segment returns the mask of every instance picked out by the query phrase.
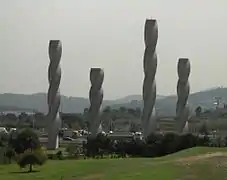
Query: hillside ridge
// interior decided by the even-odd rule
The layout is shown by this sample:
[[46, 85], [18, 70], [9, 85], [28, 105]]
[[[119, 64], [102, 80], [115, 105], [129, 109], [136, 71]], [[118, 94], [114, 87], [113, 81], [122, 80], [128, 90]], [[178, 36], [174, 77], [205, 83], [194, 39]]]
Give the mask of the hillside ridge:
[[[3, 93], [5, 94], [0, 94], [0, 112], [5, 111], [37, 111], [41, 112], [46, 113], [48, 108], [47, 105], [47, 93], [35, 93], [26, 95], [26, 94]], [[219, 88], [211, 89], [206, 91], [202, 91], [190, 94], [188, 101], [193, 110], [196, 106], [201, 106], [206, 109], [213, 108], [214, 106], [214, 98], [218, 96], [218, 97], [222, 97], [222, 101], [225, 102], [227, 99], [227, 88], [217, 87]], [[83, 113], [84, 109], [89, 107], [89, 99], [82, 97], [71, 97], [63, 95], [61, 97], [61, 104], [60, 111], [67, 113]], [[130, 95], [114, 100], [103, 100], [103, 107], [109, 106], [112, 108], [118, 108], [122, 107], [131, 108], [142, 108], [143, 104], [142, 103], [142, 95]], [[175, 108], [177, 99], [176, 95], [165, 96], [161, 95], [157, 95], [156, 104], [155, 104], [158, 114], [165, 115], [175, 115]]]

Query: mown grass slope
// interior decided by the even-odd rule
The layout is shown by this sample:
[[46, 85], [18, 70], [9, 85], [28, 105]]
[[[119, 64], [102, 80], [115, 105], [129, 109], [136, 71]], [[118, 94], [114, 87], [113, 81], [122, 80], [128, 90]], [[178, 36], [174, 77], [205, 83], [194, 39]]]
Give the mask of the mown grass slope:
[[64, 180], [72, 180], [76, 179], [83, 180], [143, 180], [151, 179], [158, 180], [206, 180], [227, 179], [227, 149], [223, 148], [206, 148], [198, 147], [179, 152], [174, 154], [159, 158], [139, 158], [117, 159], [105, 159], [73, 160], [64, 160], [48, 161], [47, 164], [42, 167], [35, 168], [39, 172], [31, 173], [23, 173], [27, 170], [21, 170], [16, 164], [0, 166], [0, 179], [9, 180], [31, 180], [45, 179], [52, 180], [57, 180], [62, 178]]

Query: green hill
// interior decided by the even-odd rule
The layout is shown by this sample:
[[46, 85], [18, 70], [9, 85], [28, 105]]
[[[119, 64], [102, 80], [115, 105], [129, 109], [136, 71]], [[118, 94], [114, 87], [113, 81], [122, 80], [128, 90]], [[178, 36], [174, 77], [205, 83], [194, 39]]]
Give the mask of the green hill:
[[87, 180], [135, 180], [139, 179], [144, 180], [152, 179], [159, 180], [222, 180], [226, 179], [226, 166], [227, 156], [225, 148], [205, 148], [198, 147], [186, 150], [174, 154], [159, 158], [137, 158], [115, 159], [98, 159], [76, 160], [49, 160], [43, 167], [34, 167], [39, 171], [32, 173], [25, 173], [26, 170], [20, 169], [17, 164], [5, 165], [0, 166], [1, 171], [0, 176], [1, 179], [13, 180], [20, 179], [27, 180], [46, 179], [53, 180], [57, 179], [68, 180], [74, 179]]
[[[5, 109], [15, 111], [13, 110], [22, 111], [31, 111], [36, 110], [45, 113], [47, 112], [47, 97], [45, 93], [40, 93], [28, 95], [20, 94], [13, 94], [8, 93], [4, 94], [0, 94], [0, 111], [5, 111]], [[189, 104], [193, 110], [199, 105], [205, 108], [214, 108], [214, 97], [219, 96], [223, 98], [223, 101], [227, 100], [227, 88], [218, 88], [194, 93], [189, 96]], [[79, 113], [83, 112], [84, 108], [89, 108], [89, 101], [87, 98], [79, 97], [73, 97], [61, 96], [61, 111], [68, 113]], [[103, 107], [107, 106], [111, 106], [113, 108], [118, 108], [122, 107], [131, 108], [142, 108], [142, 99], [141, 95], [129, 95], [129, 96], [114, 100], [103, 100]], [[175, 116], [175, 110], [177, 98], [176, 96], [157, 96], [156, 104], [156, 108], [159, 115], [166, 116]]]

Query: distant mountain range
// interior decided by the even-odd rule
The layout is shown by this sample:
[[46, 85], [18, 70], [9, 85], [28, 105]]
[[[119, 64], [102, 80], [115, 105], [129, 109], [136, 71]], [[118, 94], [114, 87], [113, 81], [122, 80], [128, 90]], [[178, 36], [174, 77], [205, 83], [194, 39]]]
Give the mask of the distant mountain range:
[[[23, 111], [27, 112], [36, 111], [47, 113], [47, 95], [44, 93], [30, 94], [32, 95], [16, 94], [6, 93], [4, 94], [0, 94], [0, 112], [5, 111]], [[222, 97], [222, 101], [226, 102], [227, 98], [227, 88], [212, 88], [212, 89], [191, 94], [189, 97], [189, 104], [193, 110], [198, 106], [202, 106], [205, 109], [214, 108], [214, 97]], [[82, 113], [84, 109], [89, 107], [89, 100], [86, 98], [61, 96], [61, 104], [60, 111], [67, 113]], [[103, 100], [103, 107], [109, 106], [112, 108], [118, 108], [122, 107], [131, 108], [142, 108], [142, 95], [130, 95], [128, 96], [114, 100]], [[177, 98], [176, 96], [159, 96], [158, 94], [156, 102], [156, 107], [158, 114], [171, 116], [175, 115], [175, 110]]]

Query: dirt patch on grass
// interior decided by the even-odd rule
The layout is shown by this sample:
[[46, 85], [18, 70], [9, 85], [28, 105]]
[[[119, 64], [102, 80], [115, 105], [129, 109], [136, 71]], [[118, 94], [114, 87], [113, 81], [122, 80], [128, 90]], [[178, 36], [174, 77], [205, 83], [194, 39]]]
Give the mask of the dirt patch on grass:
[[154, 162], [150, 161], [152, 162], [146, 162], [141, 165], [141, 166], [152, 165], [171, 163], [176, 163], [178, 165], [190, 165], [190, 164], [195, 162], [204, 160], [208, 160], [212, 158], [216, 158], [220, 159], [223, 158], [223, 164], [225, 161], [226, 165], [227, 168], [227, 153], [225, 152], [216, 152], [214, 153], [209, 153], [193, 156], [184, 157], [170, 160], [159, 161], [154, 163]]
[[217, 153], [210, 153], [196, 156], [192, 156], [183, 158], [176, 159], [175, 161], [179, 163], [192, 163], [199, 160], [203, 160], [215, 157], [227, 157], [227, 153], [219, 152], [215, 152]]

